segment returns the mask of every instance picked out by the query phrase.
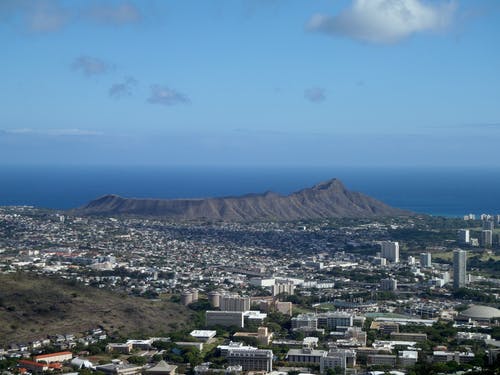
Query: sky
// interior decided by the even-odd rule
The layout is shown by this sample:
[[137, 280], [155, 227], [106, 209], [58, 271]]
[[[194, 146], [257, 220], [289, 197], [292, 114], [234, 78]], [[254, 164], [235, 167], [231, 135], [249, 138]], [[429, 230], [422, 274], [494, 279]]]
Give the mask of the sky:
[[500, 141], [500, 3], [496, 0], [178, 0], [108, 1], [86, 0], [1, 0], [0, 5], [1, 84], [0, 97], [0, 165], [167, 165], [248, 166], [435, 166], [500, 167], [498, 152]]

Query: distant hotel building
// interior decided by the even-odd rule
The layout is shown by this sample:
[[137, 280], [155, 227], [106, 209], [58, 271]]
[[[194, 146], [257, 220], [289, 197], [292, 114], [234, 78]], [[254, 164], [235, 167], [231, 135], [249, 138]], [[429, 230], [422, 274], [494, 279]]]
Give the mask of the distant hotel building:
[[466, 264], [467, 252], [463, 250], [454, 250], [453, 255], [453, 273], [454, 271], [453, 280], [453, 285], [455, 289], [460, 288], [465, 286], [467, 278], [466, 271]]
[[399, 263], [399, 243], [397, 242], [385, 241], [381, 243], [381, 256], [394, 263]]

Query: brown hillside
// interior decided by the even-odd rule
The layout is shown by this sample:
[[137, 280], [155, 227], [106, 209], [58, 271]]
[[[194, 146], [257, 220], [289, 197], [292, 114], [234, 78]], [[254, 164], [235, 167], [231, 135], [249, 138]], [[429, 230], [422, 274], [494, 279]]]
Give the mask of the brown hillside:
[[0, 345], [16, 342], [25, 342], [56, 334], [78, 333], [101, 326], [110, 333], [117, 332], [124, 335], [142, 334], [147, 335], [156, 335], [172, 331], [174, 327], [186, 325], [190, 318], [190, 313], [183, 306], [163, 301], [154, 301], [136, 297], [127, 296], [51, 277], [45, 277], [16, 273], [16, 274], [0, 274]]

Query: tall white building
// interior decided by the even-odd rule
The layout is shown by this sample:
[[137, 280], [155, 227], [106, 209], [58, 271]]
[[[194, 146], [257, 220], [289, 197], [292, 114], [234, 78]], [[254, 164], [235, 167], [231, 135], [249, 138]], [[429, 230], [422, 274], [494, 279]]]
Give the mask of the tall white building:
[[467, 229], [462, 229], [458, 231], [458, 242], [461, 244], [469, 244], [470, 242], [470, 231]]
[[391, 262], [395, 263], [399, 263], [399, 243], [397, 242], [385, 241], [381, 243], [381, 256]]
[[465, 286], [467, 281], [466, 268], [467, 252], [463, 250], [458, 249], [453, 251], [453, 284], [454, 288], [460, 288]]

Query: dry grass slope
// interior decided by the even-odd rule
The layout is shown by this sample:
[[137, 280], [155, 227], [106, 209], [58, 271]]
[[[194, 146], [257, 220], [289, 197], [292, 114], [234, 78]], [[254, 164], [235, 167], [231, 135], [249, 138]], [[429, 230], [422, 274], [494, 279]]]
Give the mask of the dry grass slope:
[[164, 301], [153, 301], [141, 298], [127, 296], [74, 283], [70, 281], [49, 277], [42, 277], [18, 273], [0, 275], [0, 345], [15, 342], [24, 342], [54, 334], [79, 333], [100, 326], [112, 333], [116, 332], [125, 335], [155, 335], [165, 333], [189, 324], [190, 312], [182, 306]]

